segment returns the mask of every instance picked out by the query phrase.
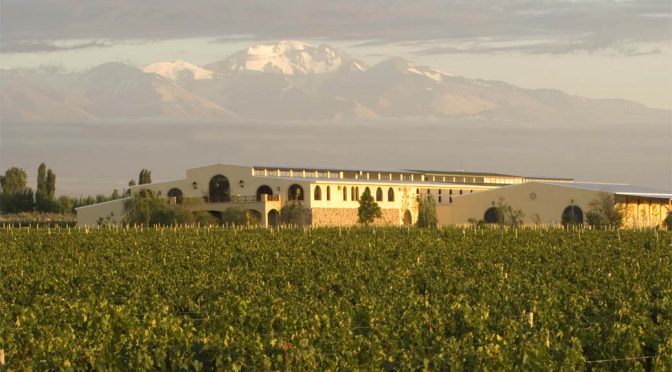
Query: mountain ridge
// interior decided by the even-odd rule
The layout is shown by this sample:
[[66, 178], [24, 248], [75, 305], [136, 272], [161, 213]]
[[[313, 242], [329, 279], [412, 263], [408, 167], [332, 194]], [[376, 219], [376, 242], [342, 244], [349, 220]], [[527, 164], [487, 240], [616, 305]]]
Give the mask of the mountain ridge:
[[2, 118], [21, 121], [49, 121], [56, 106], [59, 120], [142, 119], [181, 119], [219, 121], [246, 119], [283, 122], [357, 118], [475, 118], [508, 122], [530, 122], [542, 126], [552, 122], [577, 123], [593, 123], [661, 121], [668, 119], [671, 111], [648, 108], [636, 102], [619, 99], [592, 99], [569, 94], [556, 89], [525, 89], [505, 82], [472, 79], [449, 73], [399, 57], [391, 57], [369, 67], [341, 50], [325, 45], [316, 46], [298, 41], [285, 40], [280, 42], [255, 45], [235, 53], [224, 59], [201, 66], [182, 60], [153, 63], [140, 68], [117, 62], [104, 63], [67, 80], [71, 83], [53, 84], [60, 79], [38, 73], [19, 75], [13, 70], [2, 70]]

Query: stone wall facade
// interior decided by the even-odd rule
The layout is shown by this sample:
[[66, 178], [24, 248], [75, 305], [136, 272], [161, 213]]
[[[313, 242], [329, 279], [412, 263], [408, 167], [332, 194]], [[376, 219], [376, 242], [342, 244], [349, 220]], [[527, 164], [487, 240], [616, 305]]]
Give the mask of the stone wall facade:
[[[314, 226], [350, 226], [358, 223], [357, 208], [311, 208], [312, 224]], [[397, 209], [381, 209], [381, 218], [375, 220], [373, 224], [380, 226], [398, 226], [401, 222], [400, 211]]]

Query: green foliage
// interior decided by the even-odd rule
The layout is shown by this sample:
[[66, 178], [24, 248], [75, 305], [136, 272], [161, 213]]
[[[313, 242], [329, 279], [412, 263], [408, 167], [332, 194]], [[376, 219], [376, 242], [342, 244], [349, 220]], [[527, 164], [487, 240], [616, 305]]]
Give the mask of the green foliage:
[[280, 211], [280, 217], [282, 224], [291, 225], [301, 226], [310, 224], [311, 216], [309, 210], [303, 206], [301, 202], [297, 200], [292, 200], [283, 206]]
[[500, 198], [496, 206], [497, 210], [497, 222], [500, 226], [515, 227], [519, 227], [523, 225], [524, 221], [524, 214], [521, 209], [514, 210], [512, 206], [506, 202], [504, 198]]
[[125, 224], [132, 225], [141, 225], [148, 226], [182, 224], [194, 224], [194, 215], [184, 207], [180, 205], [169, 205], [165, 199], [158, 196], [149, 190], [144, 189], [130, 197], [124, 201], [123, 211], [124, 215], [121, 221]]
[[121, 198], [121, 196], [118, 190], [116, 189], [114, 189], [112, 193], [110, 198], [111, 200], [115, 200]]
[[[193, 219], [192, 224], [200, 226], [215, 226], [221, 224], [220, 220], [219, 220], [210, 213], [206, 211], [197, 211], [192, 213]], [[186, 208], [182, 208], [183, 211]]]
[[70, 197], [63, 195], [58, 198], [58, 203], [60, 207], [60, 212], [63, 213], [67, 214], [74, 213], [74, 208], [76, 200]]
[[46, 195], [47, 193], [47, 182], [46, 167], [45, 163], [41, 163], [38, 168], [37, 179], [37, 188], [36, 193], [38, 194], [42, 194]]
[[417, 227], [430, 227], [434, 228], [437, 227], [438, 221], [436, 210], [436, 204], [434, 198], [430, 196], [426, 197], [421, 197], [419, 198]]
[[45, 163], [41, 163], [38, 168], [37, 177], [37, 189], [35, 193], [35, 210], [39, 212], [48, 213], [59, 213], [64, 209], [55, 198], [56, 176], [51, 169], [47, 169]]
[[22, 191], [9, 193], [3, 192], [0, 196], [0, 212], [5, 213], [10, 213], [31, 212], [34, 208], [34, 195], [32, 189], [27, 188]]
[[666, 227], [668, 231], [672, 231], [672, 212], [670, 212], [666, 217], [663, 223], [664, 227]]
[[[148, 184], [152, 183], [151, 178], [151, 171], [146, 169], [142, 169], [139, 174], [138, 183], [139, 185]], [[129, 186], [131, 186], [130, 184], [129, 182]]]
[[56, 176], [51, 169], [48, 169], [47, 173], [46, 184], [46, 192], [49, 199], [53, 199], [55, 195], [56, 185]]
[[7, 169], [4, 176], [0, 176], [0, 188], [2, 189], [2, 193], [5, 194], [22, 193], [26, 191], [27, 187], [27, 175], [24, 169], [13, 167], [8, 169]]
[[230, 207], [224, 210], [220, 215], [221, 223], [230, 226], [257, 225], [261, 222], [254, 212], [250, 210], [245, 210], [235, 207]]
[[374, 199], [370, 192], [364, 192], [359, 200], [358, 215], [358, 223], [366, 225], [373, 223], [376, 218], [380, 218], [382, 214], [380, 207]]
[[491, 229], [431, 229], [369, 228], [300, 230], [296, 229], [147, 228], [47, 229], [0, 229], [0, 348], [5, 351], [6, 370], [392, 370], [614, 370], [667, 371], [672, 364], [672, 233], [648, 231], [582, 231], [523, 229], [517, 233]]
[[617, 208], [613, 193], [601, 192], [589, 205], [590, 209], [586, 214], [588, 224], [593, 227], [601, 229], [608, 228], [618, 228], [621, 226], [623, 218], [623, 212]]

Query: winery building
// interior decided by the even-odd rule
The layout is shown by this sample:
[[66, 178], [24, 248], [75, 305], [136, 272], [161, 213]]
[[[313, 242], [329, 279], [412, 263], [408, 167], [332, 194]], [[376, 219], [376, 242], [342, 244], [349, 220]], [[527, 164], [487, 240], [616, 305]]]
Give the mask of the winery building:
[[[671, 209], [672, 192], [656, 190], [619, 184], [582, 183], [564, 178], [525, 177], [500, 174], [453, 171], [403, 170], [360, 170], [354, 169], [247, 166], [216, 164], [187, 170], [185, 179], [132, 186], [129, 192], [134, 193], [142, 189], [149, 189], [172, 205], [182, 204], [195, 211], [207, 211], [216, 216], [230, 208], [237, 208], [253, 214], [262, 226], [279, 225], [281, 207], [289, 202], [300, 202], [309, 212], [309, 223], [315, 226], [346, 226], [356, 224], [359, 200], [364, 193], [370, 193], [382, 209], [382, 217], [374, 222], [379, 225], [413, 225], [417, 220], [419, 198], [432, 197], [436, 203], [438, 220], [441, 225], [467, 224], [471, 220], [492, 219], [492, 209], [501, 199], [516, 209], [522, 209], [528, 224], [559, 224], [566, 213], [572, 213], [577, 221], [582, 222], [591, 202], [602, 192], [614, 193], [616, 202], [625, 210], [625, 225], [631, 227], [657, 226], [661, 224]], [[114, 223], [121, 223], [125, 198], [77, 208], [77, 224], [92, 226], [104, 220]]]

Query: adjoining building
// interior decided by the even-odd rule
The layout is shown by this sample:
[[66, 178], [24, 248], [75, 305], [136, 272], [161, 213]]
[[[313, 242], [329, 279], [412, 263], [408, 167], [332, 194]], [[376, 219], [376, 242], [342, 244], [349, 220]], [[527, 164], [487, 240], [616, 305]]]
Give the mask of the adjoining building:
[[[281, 207], [289, 202], [299, 202], [309, 210], [309, 222], [315, 226], [346, 226], [356, 224], [359, 200], [364, 193], [370, 193], [381, 207], [382, 216], [376, 223], [382, 225], [411, 225], [417, 221], [419, 198], [432, 197], [436, 203], [439, 223], [443, 225], [466, 224], [471, 219], [487, 219], [487, 212], [501, 197], [516, 209], [521, 208], [526, 216], [526, 223], [557, 224], [569, 205], [577, 213], [586, 211], [590, 202], [602, 191], [615, 192], [618, 201], [634, 212], [625, 222], [632, 226], [656, 226], [669, 214], [672, 193], [631, 187], [627, 185], [576, 183], [573, 179], [559, 178], [524, 177], [504, 174], [445, 171], [410, 170], [372, 170], [254, 166], [216, 164], [187, 170], [185, 178], [173, 181], [146, 184], [131, 187], [129, 192], [134, 193], [142, 189], [149, 189], [170, 204], [184, 204], [194, 211], [208, 211], [217, 216], [231, 207], [252, 212], [263, 226], [279, 224]], [[121, 223], [125, 198], [77, 208], [77, 225], [95, 225], [104, 219], [112, 223]]]

